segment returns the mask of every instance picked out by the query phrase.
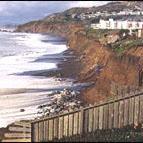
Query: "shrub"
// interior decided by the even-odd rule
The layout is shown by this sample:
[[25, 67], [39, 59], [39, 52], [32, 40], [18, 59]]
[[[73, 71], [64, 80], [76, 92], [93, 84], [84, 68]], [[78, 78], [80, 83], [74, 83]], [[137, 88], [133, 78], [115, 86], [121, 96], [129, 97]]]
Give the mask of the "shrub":
[[130, 50], [129, 49], [134, 47], [141, 46], [143, 45], [143, 40], [141, 39], [129, 40], [125, 39], [127, 40], [122, 40], [112, 44], [111, 47], [113, 50], [114, 51], [118, 53], [122, 53], [126, 50]]

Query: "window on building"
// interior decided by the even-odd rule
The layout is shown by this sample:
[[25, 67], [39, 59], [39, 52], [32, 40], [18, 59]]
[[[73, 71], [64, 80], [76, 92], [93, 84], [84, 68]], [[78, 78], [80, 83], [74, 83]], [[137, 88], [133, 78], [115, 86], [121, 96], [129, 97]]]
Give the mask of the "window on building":
[[139, 27], [139, 23], [137, 21], [136, 27]]

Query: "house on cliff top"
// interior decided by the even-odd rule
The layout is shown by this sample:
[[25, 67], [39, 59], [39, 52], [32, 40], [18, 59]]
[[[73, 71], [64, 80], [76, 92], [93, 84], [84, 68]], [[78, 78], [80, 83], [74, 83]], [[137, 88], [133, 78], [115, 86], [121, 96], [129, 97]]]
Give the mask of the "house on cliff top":
[[130, 34], [132, 34], [133, 30], [137, 30], [138, 32], [138, 37], [141, 37], [141, 35], [143, 28], [143, 21], [139, 21], [123, 20], [115, 20], [111, 18], [112, 19], [106, 20], [100, 19], [99, 23], [94, 24], [93, 22], [90, 26], [90, 27], [94, 29], [126, 29], [130, 30]]

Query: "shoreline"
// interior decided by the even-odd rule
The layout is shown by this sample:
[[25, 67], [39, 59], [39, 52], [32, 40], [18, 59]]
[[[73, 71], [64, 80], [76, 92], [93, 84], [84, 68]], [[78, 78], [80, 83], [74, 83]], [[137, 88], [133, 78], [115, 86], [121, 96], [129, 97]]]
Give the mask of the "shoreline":
[[[46, 114], [47, 114], [46, 116], [52, 116], [56, 114], [59, 114], [75, 110], [85, 106], [87, 104], [83, 103], [83, 102], [80, 97], [80, 92], [78, 88], [76, 92], [76, 86], [75, 89], [64, 89], [60, 91], [59, 90], [55, 91], [50, 95], [47, 94], [47, 96], [49, 96], [53, 98], [53, 100], [49, 105], [45, 103], [46, 104], [40, 104], [38, 107], [37, 115], [36, 119], [44, 117], [43, 116], [43, 112], [45, 117], [45, 113]], [[76, 55], [73, 50], [69, 49], [68, 49], [61, 54], [64, 55], [64, 59], [67, 59], [62, 61], [58, 63], [57, 67], [59, 67], [56, 69], [61, 69], [54, 72], [53, 71], [55, 70], [43, 71], [40, 75], [38, 72], [37, 76], [44, 76], [45, 74], [45, 78], [52, 77], [50, 76], [58, 78], [59, 81], [61, 81], [65, 79], [74, 79], [73, 84], [79, 83], [79, 89], [80, 87], [80, 83], [76, 80], [77, 76], [78, 68], [80, 64], [79, 62], [77, 65], [77, 59]], [[9, 126], [8, 124], [6, 128], [0, 128], [1, 135], [1, 139], [6, 130], [7, 132], [7, 127]], [[17, 91], [16, 90], [11, 92], [13, 93], [11, 94], [15, 94], [21, 90]], [[25, 112], [24, 108], [22, 108], [20, 112]], [[24, 89], [20, 91], [22, 92], [20, 93], [24, 93]], [[82, 88], [87, 88], [85, 87], [81, 87]], [[2, 94], [7, 92], [2, 91], [4, 92]], [[8, 95], [8, 90], [7, 93]], [[60, 76], [59, 74], [60, 72]], [[50, 111], [51, 109], [51, 113]]]
[[[37, 116], [38, 119], [38, 116], [42, 117], [41, 115], [44, 113], [43, 117], [44, 116], [48, 116], [45, 114], [49, 114], [51, 116], [56, 114], [60, 114], [66, 112], [73, 111], [82, 107], [88, 106], [88, 103], [84, 102], [81, 97], [81, 92], [84, 88], [85, 89], [91, 85], [89, 83], [85, 83], [85, 86], [82, 85], [83, 83], [78, 82], [77, 78], [77, 74], [79, 70], [80, 62], [76, 60], [78, 59], [77, 53], [71, 49], [68, 49], [62, 53], [60, 54], [66, 57], [64, 58], [67, 60], [64, 60], [58, 63], [57, 66], [58, 67], [56, 71], [52, 69], [48, 71], [46, 71], [40, 74], [37, 74], [37, 76], [45, 75], [45, 79], [47, 76], [47, 78], [52, 76], [53, 77], [58, 78], [59, 81], [61, 81], [65, 79], [73, 79], [73, 85], [76, 84], [79, 84], [79, 88], [75, 86], [75, 88], [65, 88], [60, 90], [56, 90], [46, 96], [52, 97], [51, 98], [51, 103], [47, 104], [39, 105], [38, 107], [39, 111], [36, 113], [40, 115]], [[51, 113], [50, 111], [51, 109]], [[61, 70], [58, 70], [59, 69]], [[36, 74], [35, 75], [36, 77]]]
[[[113, 95], [114, 96], [115, 94], [113, 90], [115, 84], [113, 83], [116, 83], [120, 90], [122, 90], [122, 86], [123, 84], [123, 88], [127, 86], [128, 87], [129, 86], [133, 87], [137, 85], [138, 83], [138, 79], [136, 78], [138, 74], [136, 70], [136, 62], [130, 55], [126, 55], [121, 57], [112, 52], [108, 47], [104, 46], [96, 39], [87, 37], [86, 34], [79, 32], [79, 28], [75, 29], [73, 27], [73, 29], [69, 31], [72, 33], [61, 33], [62, 36], [67, 36], [67, 44], [70, 50], [72, 50], [77, 54], [77, 58], [74, 60], [73, 65], [75, 64], [77, 66], [74, 70], [70, 64], [69, 63], [65, 64], [63, 63], [67, 61], [65, 61], [61, 64], [58, 65], [66, 70], [61, 71], [61, 75], [58, 75], [59, 78], [65, 76], [69, 77], [69, 75], [73, 78], [75, 74], [76, 80], [76, 84], [77, 82], [84, 83], [93, 83], [93, 86], [89, 86], [89, 88], [87, 88], [83, 89], [79, 96], [80, 97], [80, 101], [84, 101], [85, 104], [94, 104], [94, 103], [106, 100], [109, 97]], [[49, 29], [42, 29], [43, 31], [45, 30], [45, 32], [50, 33], [47, 31], [55, 32], [55, 34], [60, 35], [60, 34], [59, 30], [57, 33], [57, 27], [52, 25], [54, 27], [51, 31], [50, 27]], [[49, 114], [48, 110], [49, 110], [50, 107], [45, 105], [41, 106], [41, 110], [47, 110], [47, 113], [44, 111], [47, 114]], [[53, 111], [57, 110], [57, 106], [56, 100], [51, 110]], [[47, 75], [51, 76], [51, 74], [53, 75], [58, 73], [58, 71], [54, 72], [50, 71]], [[35, 32], [39, 33], [42, 31], [32, 31]], [[66, 65], [70, 68], [67, 68], [67, 70], [65, 65]], [[22, 32], [26, 30], [25, 29], [20, 31]], [[65, 29], [64, 25], [61, 27]], [[44, 109], [43, 107], [48, 108], [48, 109]], [[130, 72], [130, 75], [127, 74]], [[129, 81], [128, 84], [126, 81]], [[126, 78], [126, 80], [122, 80]], [[67, 113], [67, 109], [66, 107], [66, 111]], [[79, 62], [78, 64], [76, 63]], [[72, 74], [70, 73], [73, 72]]]

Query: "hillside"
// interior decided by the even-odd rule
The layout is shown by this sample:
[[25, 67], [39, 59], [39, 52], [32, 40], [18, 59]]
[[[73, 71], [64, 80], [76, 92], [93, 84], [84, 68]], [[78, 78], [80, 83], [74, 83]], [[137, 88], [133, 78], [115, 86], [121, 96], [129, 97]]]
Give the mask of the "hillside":
[[74, 14], [78, 15], [82, 13], [90, 11], [89, 10], [89, 8], [72, 8], [70, 9], [69, 9], [65, 11], [64, 12], [51, 14], [51, 15], [44, 18], [43, 20], [49, 22], [51, 21], [56, 22], [54, 21], [58, 22], [56, 21], [60, 22], [60, 21], [64, 22], [65, 20], [65, 22], [73, 20], [77, 20], [73, 18]]
[[[92, 22], [96, 22], [97, 21], [101, 18], [107, 19], [112, 17], [113, 18], [118, 19], [122, 19], [123, 17], [124, 16], [114, 16], [116, 15], [109, 16], [105, 16], [101, 15], [91, 18], [85, 18], [83, 19], [81, 18], [83, 14], [88, 14], [100, 12], [102, 13], [103, 12], [111, 14], [109, 13], [114, 12], [118, 12], [127, 10], [131, 10], [135, 11], [138, 10], [142, 11], [143, 9], [143, 3], [139, 1], [135, 1], [131, 2], [127, 1], [117, 1], [115, 2], [111, 2], [101, 6], [96, 6], [87, 8], [77, 7], [69, 9], [59, 13], [55, 13], [47, 16], [42, 19], [39, 20], [43, 22], [58, 23], [69, 23], [73, 22], [82, 23], [86, 25]], [[130, 18], [135, 19], [142, 19], [143, 17], [143, 16], [128, 16], [123, 18], [126, 19]], [[38, 20], [37, 22], [39, 22]]]
[[[104, 12], [108, 13], [115, 12], [119, 12], [125, 10], [134, 10], [132, 11], [139, 10], [143, 10], [143, 3], [139, 1], [131, 1], [133, 2], [125, 1], [118, 1], [116, 2], [112, 2], [108, 3], [105, 5], [100, 6], [96, 7], [94, 6], [95, 7], [86, 8], [82, 8], [76, 7], [78, 8], [72, 8], [60, 13], [56, 13], [46, 17], [43, 19], [41, 19], [48, 22], [52, 21], [55, 22], [59, 21], [57, 22], [63, 21], [61, 22], [75, 21], [79, 21], [79, 20], [83, 22], [88, 23], [86, 22], [91, 21], [91, 19], [88, 19], [89, 20], [86, 19], [82, 20], [78, 18], [79, 15], [85, 13], [89, 13]], [[101, 17], [100, 15], [99, 17]], [[98, 20], [98, 17], [97, 18]]]

